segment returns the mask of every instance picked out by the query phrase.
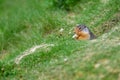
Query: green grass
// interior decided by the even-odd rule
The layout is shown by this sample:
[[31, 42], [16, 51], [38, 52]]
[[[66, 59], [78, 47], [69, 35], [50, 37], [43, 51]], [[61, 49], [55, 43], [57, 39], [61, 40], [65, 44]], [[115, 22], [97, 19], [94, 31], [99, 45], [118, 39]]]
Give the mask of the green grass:
[[[88, 0], [90, 1], [85, 0], [81, 0], [73, 6], [70, 3], [70, 8], [69, 12], [64, 9], [55, 8], [52, 1], [46, 0], [15, 0], [11, 1], [7, 0], [1, 0], [0, 3], [0, 80], [97, 80], [95, 79], [102, 80], [120, 80], [120, 58], [119, 60], [120, 52], [119, 48], [120, 44], [119, 42], [120, 38], [119, 32], [120, 34], [120, 9], [119, 0]], [[73, 27], [78, 23], [87, 25], [96, 35], [98, 38], [94, 41], [79, 41], [72, 39], [73, 31]], [[49, 44], [53, 44], [56, 46], [46, 48], [41, 50], [41, 49], [36, 50], [34, 53], [27, 56], [22, 59], [18, 65], [13, 62], [17, 56], [21, 54], [26, 50], [36, 45], [44, 44], [43, 43]], [[64, 30], [61, 34], [59, 31], [62, 27]], [[106, 3], [103, 1], [108, 1]]]

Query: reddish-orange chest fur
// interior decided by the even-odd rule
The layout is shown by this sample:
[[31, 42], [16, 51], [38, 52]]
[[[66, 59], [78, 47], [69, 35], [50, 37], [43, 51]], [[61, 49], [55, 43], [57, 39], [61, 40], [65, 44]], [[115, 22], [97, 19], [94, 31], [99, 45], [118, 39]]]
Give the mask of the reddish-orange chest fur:
[[90, 37], [89, 32], [84, 32], [86, 31], [80, 30], [77, 26], [74, 30], [74, 33], [78, 36], [74, 37], [78, 40], [86, 40], [90, 39]]

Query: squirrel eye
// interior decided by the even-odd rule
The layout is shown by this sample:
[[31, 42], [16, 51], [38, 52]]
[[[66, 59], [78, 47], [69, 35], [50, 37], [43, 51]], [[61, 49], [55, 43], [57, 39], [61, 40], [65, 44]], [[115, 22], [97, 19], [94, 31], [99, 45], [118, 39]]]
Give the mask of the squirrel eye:
[[81, 30], [81, 27], [79, 27], [79, 30]]

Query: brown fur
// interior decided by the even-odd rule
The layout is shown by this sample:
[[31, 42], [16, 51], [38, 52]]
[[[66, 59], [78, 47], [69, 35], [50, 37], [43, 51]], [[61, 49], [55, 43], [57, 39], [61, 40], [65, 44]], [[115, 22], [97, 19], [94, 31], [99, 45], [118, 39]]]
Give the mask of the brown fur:
[[77, 36], [78, 37], [74, 37], [78, 40], [88, 40], [90, 37], [89, 33], [87, 33], [81, 30], [77, 27], [74, 29], [74, 31]]
[[78, 40], [91, 40], [97, 38], [95, 36], [90, 30], [87, 26], [83, 25], [80, 25], [80, 24], [76, 26], [74, 30], [74, 34], [75, 33], [73, 37], [74, 38]]

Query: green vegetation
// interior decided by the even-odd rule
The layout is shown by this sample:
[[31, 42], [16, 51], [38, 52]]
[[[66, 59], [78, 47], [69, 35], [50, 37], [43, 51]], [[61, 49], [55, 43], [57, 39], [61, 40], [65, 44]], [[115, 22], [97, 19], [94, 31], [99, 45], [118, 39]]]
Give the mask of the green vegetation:
[[[11, 0], [13, 1], [7, 0], [0, 0], [0, 80], [98, 80], [119, 80], [120, 78], [120, 49], [119, 51], [120, 43], [120, 4], [119, 6], [120, 0], [63, 0]], [[91, 30], [91, 31], [95, 33], [97, 37], [97, 39], [90, 41], [79, 41], [72, 39], [73, 31], [73, 27], [77, 24], [84, 24], [88, 26]], [[35, 50], [37, 51], [32, 50], [33, 53], [22, 58], [19, 64], [16, 64], [15, 61], [16, 57], [23, 54], [27, 50], [37, 45], [41, 45], [42, 44], [54, 44], [54, 46], [44, 47]], [[61, 28], [64, 30], [60, 33]]]
[[56, 8], [64, 9], [65, 10], [70, 11], [72, 8], [73, 7], [77, 4], [81, 2], [80, 0], [53, 0], [53, 6]]

